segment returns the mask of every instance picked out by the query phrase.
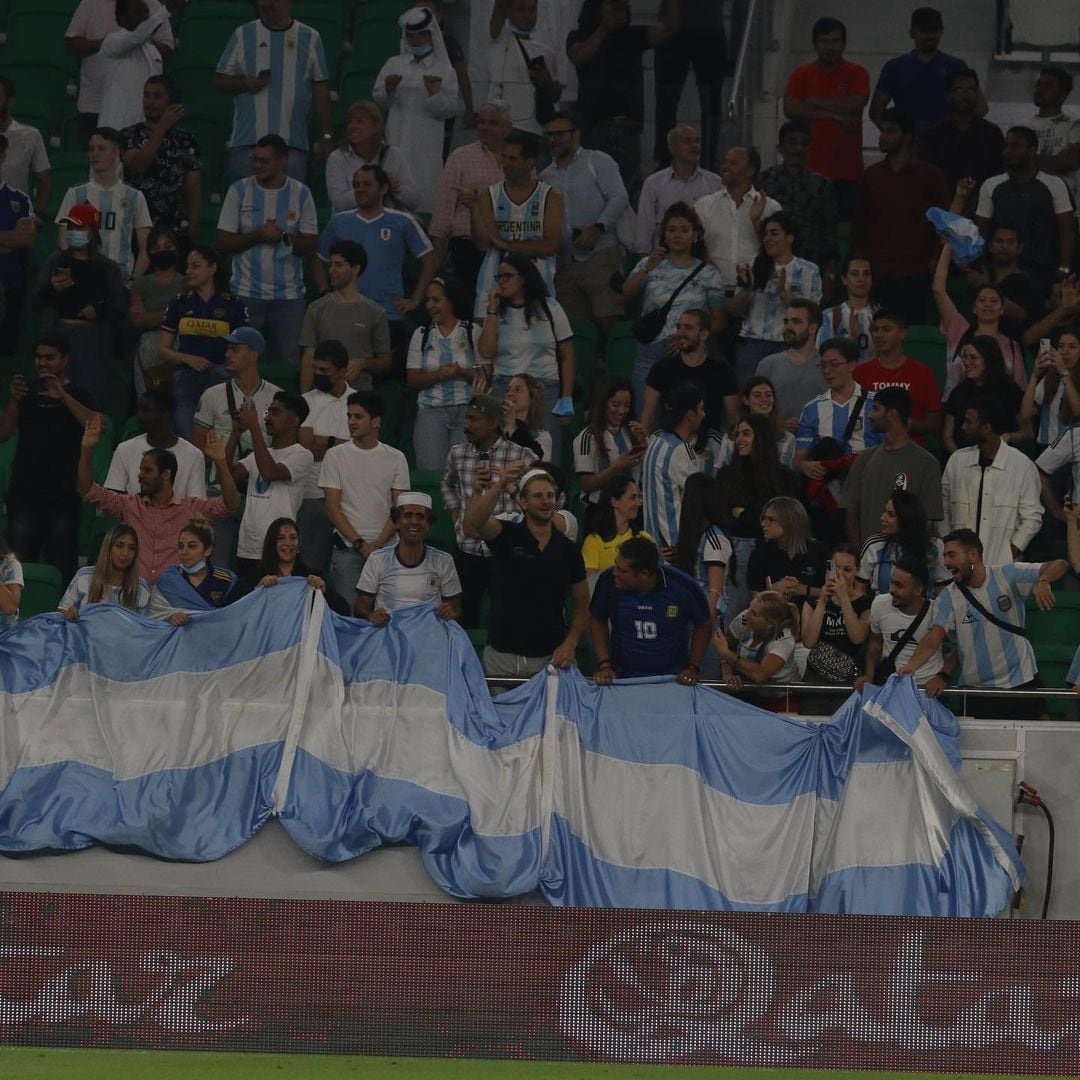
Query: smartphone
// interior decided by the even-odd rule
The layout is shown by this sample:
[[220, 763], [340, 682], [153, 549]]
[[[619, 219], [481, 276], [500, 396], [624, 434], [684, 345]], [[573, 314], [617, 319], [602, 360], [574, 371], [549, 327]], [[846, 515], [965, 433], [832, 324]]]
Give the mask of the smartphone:
[[1041, 355], [1047, 352], [1051, 349], [1051, 343], [1049, 338], [1040, 338], [1039, 345], [1038, 355]]
[[829, 575], [836, 576], [836, 565], [834, 559], [830, 559], [828, 562], [828, 571]]

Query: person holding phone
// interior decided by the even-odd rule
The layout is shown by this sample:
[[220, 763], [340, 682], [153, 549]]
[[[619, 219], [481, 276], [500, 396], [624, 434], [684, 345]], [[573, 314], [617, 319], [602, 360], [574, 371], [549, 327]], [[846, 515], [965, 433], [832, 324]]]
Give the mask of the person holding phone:
[[631, 383], [621, 376], [608, 376], [597, 388], [588, 412], [588, 423], [574, 440], [573, 447], [575, 471], [588, 507], [594, 509], [600, 504], [602, 490], [617, 476], [627, 473], [637, 479], [641, 460], [645, 452], [645, 433], [641, 424], [634, 419], [634, 395]]
[[[1051, 445], [1080, 418], [1080, 328], [1074, 327], [1060, 331], [1055, 348], [1048, 337], [1041, 339], [1032, 377], [1024, 393], [1020, 408], [1021, 421], [1034, 429], [1036, 441], [1043, 447]], [[1039, 424], [1035, 429], [1036, 416]]]

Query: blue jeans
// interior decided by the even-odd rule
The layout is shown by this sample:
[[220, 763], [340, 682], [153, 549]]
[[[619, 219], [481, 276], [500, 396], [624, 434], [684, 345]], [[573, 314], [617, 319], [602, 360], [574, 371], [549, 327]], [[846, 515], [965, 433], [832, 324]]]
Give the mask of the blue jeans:
[[449, 451], [452, 446], [465, 441], [463, 427], [467, 404], [453, 406], [419, 407], [413, 429], [413, 444], [415, 452], [416, 468], [420, 470], [445, 470]]
[[260, 330], [266, 339], [270, 351], [277, 361], [299, 367], [300, 339], [306, 305], [305, 299], [264, 301], [244, 297], [243, 300], [247, 308], [250, 325]]
[[205, 391], [213, 386], [226, 381], [228, 375], [224, 365], [213, 365], [201, 372], [197, 371], [185, 364], [174, 367], [172, 389], [176, 404], [174, 416], [174, 427], [177, 434], [190, 441], [193, 427], [193, 421], [200, 398]]
[[332, 551], [330, 562], [330, 582], [334, 590], [353, 608], [355, 604], [357, 584], [366, 559], [363, 555], [350, 549], [342, 551], [335, 547]]
[[[648, 344], [639, 344], [631, 378], [634, 396], [634, 404], [637, 416], [641, 415], [644, 399], [647, 377], [655, 363], [665, 355], [669, 342], [667, 338], [662, 338]], [[659, 418], [657, 414], [654, 418], [654, 427]]]
[[[545, 395], [546, 429], [551, 436], [552, 441], [551, 464], [561, 467], [562, 427], [559, 417], [553, 416], [551, 411], [559, 399], [561, 392], [559, 380], [541, 380]], [[506, 393], [511, 376], [503, 375], [495, 375], [490, 393], [501, 400], [505, 398]]]
[[[237, 180], [251, 176], [253, 172], [251, 158], [254, 149], [254, 145], [243, 145], [230, 148], [226, 164], [224, 184], [226, 188]], [[309, 153], [299, 148], [289, 147], [288, 157], [285, 171], [288, 176], [306, 184], [307, 176]]]
[[733, 552], [733, 566], [729, 565], [725, 583], [725, 594], [726, 610], [724, 620], [725, 626], [730, 624], [733, 619], [748, 607], [751, 598], [748, 580], [748, 570], [750, 558], [756, 542], [752, 537], [731, 537]]

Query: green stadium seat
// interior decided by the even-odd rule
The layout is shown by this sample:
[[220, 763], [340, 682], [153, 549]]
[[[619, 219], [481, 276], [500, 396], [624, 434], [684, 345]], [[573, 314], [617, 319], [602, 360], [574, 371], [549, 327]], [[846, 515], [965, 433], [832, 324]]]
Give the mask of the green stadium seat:
[[[67, 78], [74, 77], [77, 72], [77, 63], [75, 57], [65, 51], [63, 44], [64, 35], [71, 20], [72, 11], [39, 10], [36, 6], [31, 10], [13, 11], [8, 22], [6, 53], [9, 59], [19, 62], [39, 64], [63, 73], [65, 92]], [[18, 97], [22, 97], [26, 92], [21, 84], [17, 84]], [[0, 62], [0, 68], [6, 69], [6, 65]]]
[[574, 319], [571, 324], [573, 329], [576, 364], [576, 383], [581, 398], [587, 403], [591, 398], [597, 377], [598, 365], [599, 333], [593, 321]]
[[27, 619], [38, 614], [55, 611], [63, 594], [66, 583], [62, 581], [59, 570], [50, 564], [28, 563], [23, 562], [22, 567], [24, 582], [19, 612], [20, 619]]
[[331, 83], [336, 82], [343, 46], [348, 39], [345, 22], [338, 4], [302, 5], [310, 11], [305, 17], [298, 9], [301, 5], [294, 4], [292, 11], [294, 18], [318, 32], [321, 38], [328, 67]]
[[26, 122], [25, 115], [32, 113], [58, 116], [67, 97], [68, 83], [74, 76], [70, 66], [55, 57], [32, 59], [19, 50], [9, 45], [0, 50], [0, 71], [15, 83], [17, 94], [17, 112], [19, 121]]
[[[89, 166], [87, 154], [85, 150], [70, 152], [59, 151], [50, 153], [52, 189], [47, 216], [50, 222], [55, 218], [64, 197], [70, 187], [86, 182], [89, 177]], [[55, 247], [55, 242], [50, 246]]]
[[173, 67], [180, 62], [215, 69], [229, 40], [237, 27], [253, 20], [255, 13], [251, 5], [227, 0], [201, 0], [196, 4], [186, 4], [180, 24], [178, 47]]
[[209, 194], [222, 191], [222, 180], [227, 152], [227, 143], [231, 130], [231, 124], [223, 121], [220, 117], [192, 116], [186, 113], [179, 126], [193, 135], [198, 143], [202, 167], [203, 198], [205, 203]]
[[400, 49], [401, 32], [396, 15], [393, 19], [377, 18], [366, 20], [358, 19], [353, 36], [353, 57], [356, 63], [378, 71], [387, 59], [398, 54]]
[[913, 325], [908, 327], [903, 347], [906, 354], [930, 367], [938, 384], [940, 390], [944, 390], [948, 362], [947, 358], [946, 343], [944, 336], [936, 326], [922, 325]]
[[[605, 351], [604, 367], [607, 374], [631, 378], [639, 344], [632, 335], [632, 324], [628, 321], [622, 320], [615, 323], [608, 333]], [[637, 403], [639, 409], [641, 403]]]
[[299, 392], [299, 368], [297, 363], [290, 364], [280, 360], [270, 361], [260, 359], [259, 367], [260, 373], [265, 380], [283, 389], [294, 393]]
[[339, 99], [345, 108], [358, 101], [371, 99], [375, 79], [382, 64], [359, 63], [354, 56], [344, 65], [339, 78]]
[[69, 22], [78, 6], [78, 0], [10, 0], [9, 13], [11, 17], [24, 14], [49, 13], [66, 15]]

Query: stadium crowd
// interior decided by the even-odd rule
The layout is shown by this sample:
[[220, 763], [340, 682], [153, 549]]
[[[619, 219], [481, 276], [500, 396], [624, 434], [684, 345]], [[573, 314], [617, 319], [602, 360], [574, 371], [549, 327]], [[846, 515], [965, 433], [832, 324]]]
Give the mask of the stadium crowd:
[[[16, 360], [0, 441], [17, 440], [6, 489], [6, 538], [0, 538], [0, 621], [16, 625], [27, 563], [52, 564], [68, 584], [58, 607], [71, 620], [92, 603], [113, 603], [199, 631], [193, 618], [288, 576], [305, 576], [336, 612], [384, 625], [400, 606], [427, 601], [474, 633], [489, 677], [520, 677], [583, 660], [599, 683], [661, 673], [755, 688], [764, 707], [797, 708], [776, 685], [804, 681], [846, 688], [908, 672], [933, 696], [950, 684], [1029, 691], [1032, 716], [1047, 711], [1024, 613], [1055, 606], [1055, 586], [1080, 562], [1080, 283], [1075, 276], [1080, 123], [1063, 110], [1074, 80], [1059, 66], [1041, 70], [1029, 120], [1004, 132], [989, 121], [977, 73], [941, 50], [942, 15], [929, 7], [911, 13], [912, 49], [887, 62], [872, 92], [867, 69], [845, 60], [846, 27], [827, 16], [813, 25], [814, 60], [790, 73], [773, 167], [752, 146], [722, 146], [720, 95], [728, 49], [719, 1], [664, 0], [655, 24], [633, 24], [625, 0], [473, 0], [489, 17], [485, 54], [466, 59], [434, 0], [395, 6], [400, 41], [361, 100], [336, 100], [325, 41], [282, 0], [258, 0], [256, 18], [236, 26], [211, 76], [218, 109], [233, 113], [212, 244], [204, 233], [210, 178], [169, 69], [188, 49], [183, 2], [81, 0], [57, 48], [80, 58], [76, 120], [88, 156], [86, 177], [65, 191], [51, 223], [52, 179], [44, 138], [18, 118], [17, 84], [0, 66], [0, 353]], [[961, 258], [927, 220], [930, 209], [970, 218], [985, 244], [977, 258]], [[642, 177], [643, 53], [655, 49], [656, 171]], [[674, 120], [689, 65], [699, 86], [701, 128]], [[114, 374], [137, 422], [113, 448]], [[935, 355], [915, 359], [906, 343], [929, 323], [941, 326]], [[1015, 698], [969, 702], [977, 716], [1017, 716]], [[863, 165], [865, 109], [878, 129], [881, 160]], [[41, 312], [40, 332], [24, 333], [27, 309]], [[54, 223], [56, 247], [30, 263]], [[98, 510], [87, 551], [84, 503]], [[468, 138], [448, 153], [455, 122]]]

